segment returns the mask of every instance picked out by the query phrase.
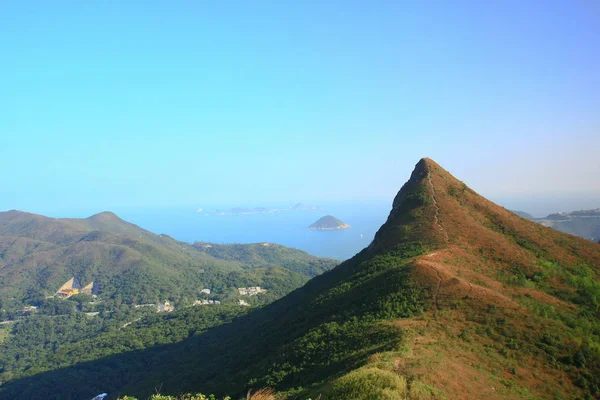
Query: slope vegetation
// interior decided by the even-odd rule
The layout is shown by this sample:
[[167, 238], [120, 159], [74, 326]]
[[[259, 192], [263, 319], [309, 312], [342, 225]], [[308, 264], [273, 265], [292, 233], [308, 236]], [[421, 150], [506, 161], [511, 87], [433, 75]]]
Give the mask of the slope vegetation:
[[325, 399], [585, 398], [599, 397], [600, 355], [600, 245], [540, 226], [486, 200], [428, 158], [421, 160], [394, 200], [389, 217], [369, 247], [276, 302], [174, 344], [112, 356], [88, 356], [91, 343], [68, 346], [69, 354], [77, 353], [80, 363], [71, 367], [55, 358], [55, 370], [5, 384], [2, 395], [42, 398], [55, 391], [65, 398], [80, 398], [106, 390], [113, 396], [125, 394], [146, 396], [159, 386], [167, 394], [196, 391], [238, 395], [252, 388], [271, 387], [292, 398], [323, 395]]
[[53, 295], [63, 283], [75, 276], [81, 282], [97, 281], [103, 300], [118, 296], [127, 303], [154, 302], [158, 299], [181, 300], [185, 297], [195, 299], [203, 288], [209, 288], [216, 293], [224, 293], [239, 286], [268, 285], [263, 276], [281, 276], [292, 283], [280, 291], [272, 285], [267, 289], [276, 289], [279, 296], [304, 283], [311, 277], [338, 264], [333, 260], [316, 258], [303, 252], [281, 246], [266, 247], [259, 253], [251, 254], [252, 245], [239, 246], [219, 245], [222, 251], [211, 254], [195, 246], [175, 240], [166, 235], [158, 235], [122, 220], [113, 213], [105, 212], [83, 219], [56, 219], [18, 211], [0, 212], [0, 303], [6, 308], [11, 301], [20, 304], [35, 304], [45, 297]]

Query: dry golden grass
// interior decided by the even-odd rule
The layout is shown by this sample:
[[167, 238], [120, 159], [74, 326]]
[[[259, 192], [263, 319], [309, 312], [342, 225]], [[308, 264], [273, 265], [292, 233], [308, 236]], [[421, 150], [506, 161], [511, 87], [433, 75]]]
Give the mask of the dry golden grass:
[[262, 388], [264, 389], [260, 389], [253, 393], [252, 392], [251, 390], [247, 392], [246, 400], [279, 400], [283, 398], [277, 394], [274, 389], [268, 388]]

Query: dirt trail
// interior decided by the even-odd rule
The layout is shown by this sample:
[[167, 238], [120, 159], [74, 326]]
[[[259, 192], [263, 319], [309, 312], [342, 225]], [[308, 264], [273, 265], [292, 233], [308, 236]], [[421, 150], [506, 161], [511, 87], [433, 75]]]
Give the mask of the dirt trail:
[[427, 266], [435, 272], [438, 278], [438, 281], [435, 293], [434, 294], [434, 300], [436, 308], [436, 317], [437, 315], [437, 310], [439, 310], [439, 306], [438, 299], [439, 293], [441, 286], [442, 282], [442, 278], [441, 275], [437, 269], [431, 266]]
[[[436, 308], [435, 315], [437, 320], [437, 310], [439, 310], [439, 304], [438, 300], [439, 294], [443, 280], [441, 275], [438, 269], [432, 265], [430, 265], [430, 262], [425, 261], [424, 260], [423, 265], [432, 270], [436, 273], [438, 279], [437, 286], [434, 293], [433, 298], [434, 296], [434, 303]], [[434, 252], [426, 255], [424, 257], [431, 258], [438, 254], [437, 252]]]
[[440, 213], [440, 209], [437, 200], [436, 196], [437, 196], [435, 187], [434, 186], [431, 179], [431, 174], [429, 171], [427, 174], [427, 179], [432, 191], [432, 197], [434, 205], [436, 209], [435, 218], [435, 223], [443, 234], [445, 238], [446, 245], [450, 244], [449, 243], [449, 238], [447, 233], [441, 224]]

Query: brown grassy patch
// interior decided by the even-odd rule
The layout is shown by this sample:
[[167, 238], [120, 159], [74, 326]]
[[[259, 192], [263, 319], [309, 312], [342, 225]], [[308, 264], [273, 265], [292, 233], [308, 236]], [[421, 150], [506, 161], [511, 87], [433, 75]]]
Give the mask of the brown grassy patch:
[[252, 393], [252, 391], [248, 391], [246, 398], [246, 400], [279, 400], [283, 398], [277, 394], [274, 389], [268, 388], [264, 388]]

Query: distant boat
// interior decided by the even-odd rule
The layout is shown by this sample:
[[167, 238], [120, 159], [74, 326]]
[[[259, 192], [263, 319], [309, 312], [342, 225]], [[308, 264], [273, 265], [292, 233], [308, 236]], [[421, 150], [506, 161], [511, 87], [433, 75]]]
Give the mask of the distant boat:
[[196, 212], [200, 213], [204, 211], [203, 210], [202, 208], [198, 208]]
[[362, 232], [360, 235], [361, 239], [363, 236]]

